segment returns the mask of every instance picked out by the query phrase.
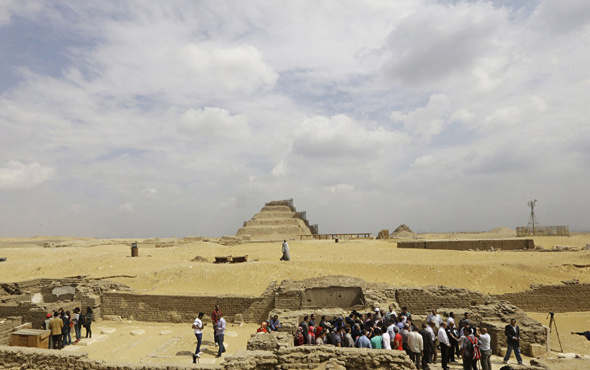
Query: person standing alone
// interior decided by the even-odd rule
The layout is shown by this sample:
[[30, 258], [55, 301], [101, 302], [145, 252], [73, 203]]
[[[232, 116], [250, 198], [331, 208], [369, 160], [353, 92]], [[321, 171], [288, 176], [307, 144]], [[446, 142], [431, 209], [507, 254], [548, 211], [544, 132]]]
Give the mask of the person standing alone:
[[506, 354], [503, 360], [504, 363], [507, 364], [510, 357], [513, 350], [519, 365], [524, 362], [523, 361], [520, 355], [519, 347], [520, 331], [518, 325], [516, 325], [516, 319], [512, 318], [509, 325], [505, 326], [505, 334], [507, 338], [507, 349]]
[[290, 256], [288, 243], [285, 239], [282, 245], [282, 256], [280, 260], [283, 261], [290, 261]]

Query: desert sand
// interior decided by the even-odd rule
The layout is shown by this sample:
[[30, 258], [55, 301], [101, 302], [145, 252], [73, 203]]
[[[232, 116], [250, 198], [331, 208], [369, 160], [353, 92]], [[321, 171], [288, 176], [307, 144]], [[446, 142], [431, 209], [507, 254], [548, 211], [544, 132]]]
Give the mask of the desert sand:
[[[575, 268], [574, 264], [590, 264], [590, 249], [571, 252], [507, 251], [465, 251], [397, 249], [395, 240], [341, 240], [338, 244], [331, 240], [289, 241], [292, 262], [280, 262], [281, 243], [248, 243], [229, 246], [201, 241], [164, 248], [156, 248], [154, 243], [139, 243], [139, 258], [130, 258], [130, 240], [113, 240], [35, 237], [31, 238], [0, 238], [0, 257], [8, 257], [0, 266], [0, 281], [9, 282], [44, 277], [56, 278], [87, 274], [90, 278], [105, 277], [126, 284], [139, 291], [161, 294], [231, 294], [260, 295], [271, 281], [308, 278], [329, 275], [348, 275], [361, 278], [371, 282], [383, 282], [397, 286], [445, 285], [470, 289], [493, 294], [526, 290], [533, 284], [558, 284], [562, 281], [576, 278], [583, 282], [590, 282], [590, 268]], [[590, 234], [584, 233], [568, 237], [534, 237], [535, 244], [549, 249], [556, 245], [582, 247], [590, 242]], [[462, 239], [507, 237], [506, 233], [490, 233], [418, 234], [413, 238], [426, 239]], [[214, 256], [248, 255], [251, 262], [240, 264], [213, 264]], [[42, 248], [45, 240], [66, 241], [73, 247], [55, 248]], [[195, 256], [202, 256], [210, 262], [191, 262]], [[174, 242], [170, 239], [159, 242]], [[121, 275], [133, 277], [116, 277]]]
[[[280, 262], [281, 242], [256, 242], [226, 246], [215, 243], [215, 239], [187, 243], [184, 239], [139, 240], [139, 258], [130, 258], [130, 239], [106, 239], [58, 237], [0, 238], [0, 256], [8, 259], [0, 264], [0, 282], [12, 282], [44, 277], [55, 278], [83, 275], [93, 278], [106, 278], [126, 284], [139, 292], [158, 294], [221, 294], [260, 295], [271, 281], [308, 278], [327, 275], [348, 275], [374, 282], [383, 282], [397, 286], [445, 285], [470, 289], [493, 294], [526, 290], [533, 284], [558, 284], [564, 280], [578, 279], [582, 282], [590, 282], [590, 269], [573, 266], [590, 264], [590, 250], [552, 252], [530, 251], [466, 251], [398, 249], [396, 244], [398, 240], [475, 239], [515, 237], [514, 230], [499, 228], [489, 232], [477, 233], [425, 234], [403, 235], [403, 239], [381, 240], [340, 240], [339, 244], [331, 240], [289, 240], [292, 262]], [[86, 345], [73, 346], [67, 350], [88, 352], [92, 358], [123, 362], [186, 363], [190, 358], [187, 351], [193, 351], [195, 341], [189, 324], [172, 324], [100, 321], [95, 326], [96, 337]], [[564, 351], [590, 355], [590, 346], [584, 337], [570, 335], [571, 330], [584, 331], [590, 328], [590, 313], [564, 313], [557, 316]], [[580, 233], [567, 237], [534, 237], [535, 245], [548, 249], [557, 245], [581, 248], [590, 243], [590, 233]], [[229, 327], [234, 336], [228, 336], [228, 354], [244, 348], [250, 334], [255, 332], [255, 325]], [[213, 264], [214, 256], [249, 255], [250, 262], [238, 264]], [[211, 363], [215, 360], [211, 340], [205, 333], [204, 338], [207, 347], [201, 363]], [[130, 339], [130, 331], [139, 328], [147, 331], [145, 335]], [[532, 317], [547, 325], [546, 313], [531, 313]], [[56, 248], [43, 248], [46, 241], [69, 246]], [[99, 334], [103, 328], [117, 329], [113, 334]], [[174, 247], [156, 248], [156, 244], [177, 243]], [[196, 256], [204, 257], [208, 262], [191, 261]], [[558, 344], [554, 337], [552, 348], [557, 349]], [[160, 336], [165, 329], [172, 332]]]

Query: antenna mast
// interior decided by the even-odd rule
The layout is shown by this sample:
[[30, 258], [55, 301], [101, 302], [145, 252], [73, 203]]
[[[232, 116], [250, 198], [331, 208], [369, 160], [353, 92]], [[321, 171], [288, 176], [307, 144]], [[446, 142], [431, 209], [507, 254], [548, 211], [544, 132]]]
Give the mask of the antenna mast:
[[528, 226], [532, 229], [533, 236], [534, 235], [536, 234], [536, 226], [538, 226], [538, 221], [535, 215], [534, 208], [537, 201], [537, 199], [532, 200], [527, 203], [531, 210]]

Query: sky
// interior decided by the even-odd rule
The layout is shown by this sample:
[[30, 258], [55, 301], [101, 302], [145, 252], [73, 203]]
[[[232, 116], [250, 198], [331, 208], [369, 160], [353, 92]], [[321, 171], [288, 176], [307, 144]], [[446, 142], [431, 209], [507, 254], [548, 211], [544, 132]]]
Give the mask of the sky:
[[203, 1], [123, 1], [1, 0], [0, 11], [0, 236], [61, 235], [99, 237], [231, 236], [268, 201], [294, 198], [294, 203], [322, 233], [376, 232], [406, 224], [418, 232], [482, 231], [502, 226], [513, 228], [528, 224], [528, 201], [537, 198], [536, 212], [542, 225], [569, 225], [571, 230], [590, 230], [590, 1], [584, 0], [472, 1], [397, 0]]

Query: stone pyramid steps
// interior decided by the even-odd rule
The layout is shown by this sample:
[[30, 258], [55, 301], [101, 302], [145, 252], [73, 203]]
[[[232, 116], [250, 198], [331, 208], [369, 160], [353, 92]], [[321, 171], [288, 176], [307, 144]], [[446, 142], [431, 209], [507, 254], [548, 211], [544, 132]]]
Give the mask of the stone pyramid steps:
[[273, 201], [266, 204], [259, 213], [255, 214], [252, 219], [244, 223], [244, 226], [237, 231], [236, 236], [250, 236], [250, 240], [255, 241], [277, 241], [285, 239], [299, 239], [301, 235], [312, 235], [312, 230], [317, 230], [317, 225], [314, 225], [311, 229], [305, 216], [305, 212], [297, 212], [290, 199], [281, 201]]

